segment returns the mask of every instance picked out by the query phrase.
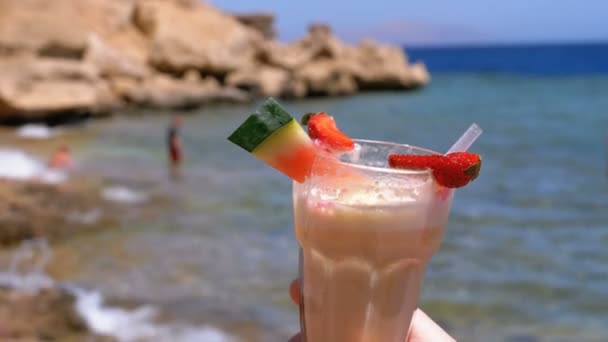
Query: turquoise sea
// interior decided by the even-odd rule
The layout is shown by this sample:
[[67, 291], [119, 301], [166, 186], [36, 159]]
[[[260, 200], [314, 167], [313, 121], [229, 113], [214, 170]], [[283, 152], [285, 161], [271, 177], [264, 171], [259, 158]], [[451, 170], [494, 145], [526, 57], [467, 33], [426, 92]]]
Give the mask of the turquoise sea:
[[[458, 190], [442, 247], [429, 264], [420, 306], [460, 341], [607, 341], [608, 333], [608, 76], [600, 73], [545, 74], [459, 70], [455, 72], [435, 71], [431, 85], [421, 91], [369, 93], [350, 97], [282, 102], [294, 114], [320, 110], [333, 114], [345, 132], [354, 137], [404, 142], [444, 152], [473, 121], [485, 130], [472, 149], [484, 156], [482, 175], [468, 187]], [[68, 138], [74, 145], [80, 171], [100, 175], [108, 185], [120, 185], [149, 195], [148, 205], [130, 205], [132, 215], [121, 219], [119, 228], [56, 243], [56, 263], [69, 255], [80, 262], [66, 268], [64, 280], [100, 290], [111, 301], [155, 305], [168, 321], [198, 326], [211, 325], [249, 341], [283, 341], [298, 329], [297, 309], [288, 300], [287, 286], [297, 272], [297, 248], [291, 220], [291, 196], [289, 180], [231, 144], [225, 139], [253, 108], [252, 104], [210, 106], [185, 114], [182, 134], [186, 148], [186, 162], [181, 179], [172, 181], [167, 174], [164, 150], [164, 135], [169, 116], [153, 112], [137, 112], [85, 124], [52, 139], [53, 144]]]

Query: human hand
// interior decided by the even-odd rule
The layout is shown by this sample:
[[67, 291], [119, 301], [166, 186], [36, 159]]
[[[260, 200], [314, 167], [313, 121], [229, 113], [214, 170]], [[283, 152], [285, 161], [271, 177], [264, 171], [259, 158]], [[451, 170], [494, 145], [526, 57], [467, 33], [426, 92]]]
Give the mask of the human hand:
[[[450, 336], [427, 315], [418, 308], [414, 313], [406, 342], [427, 342], [431, 341], [436, 342], [455, 342], [456, 340]], [[293, 302], [299, 305], [300, 293], [297, 280], [295, 280], [290, 284], [289, 293]], [[291, 338], [288, 342], [301, 342], [300, 335], [299, 333]]]

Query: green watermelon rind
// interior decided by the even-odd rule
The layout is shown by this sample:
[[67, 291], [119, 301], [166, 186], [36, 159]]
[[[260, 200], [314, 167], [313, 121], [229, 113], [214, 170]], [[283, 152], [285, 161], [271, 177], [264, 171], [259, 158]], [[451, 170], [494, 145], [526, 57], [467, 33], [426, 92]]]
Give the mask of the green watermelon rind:
[[249, 152], [253, 152], [253, 150], [261, 144], [276, 131], [287, 124], [294, 119], [279, 103], [270, 97], [265, 103], [258, 108], [255, 113], [251, 114], [242, 125], [237, 128], [227, 139]]

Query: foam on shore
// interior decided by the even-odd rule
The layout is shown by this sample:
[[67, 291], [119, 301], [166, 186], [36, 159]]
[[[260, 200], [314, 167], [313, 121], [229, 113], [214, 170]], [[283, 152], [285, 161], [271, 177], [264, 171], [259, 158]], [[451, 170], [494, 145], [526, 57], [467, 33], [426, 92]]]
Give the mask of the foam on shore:
[[3, 165], [0, 169], [0, 177], [13, 179], [24, 180], [31, 179], [39, 175], [44, 170], [44, 166], [41, 163], [20, 150], [3, 148], [0, 148], [0, 165]]
[[105, 306], [103, 296], [97, 291], [86, 290], [79, 288], [71, 288], [72, 293], [76, 296], [76, 309], [78, 313], [85, 321], [90, 329], [96, 333], [112, 336], [122, 342], [150, 341], [167, 342], [197, 342], [201, 341], [210, 342], [235, 342], [235, 339], [219, 329], [208, 326], [197, 327], [174, 324], [162, 324], [154, 322], [157, 315], [157, 310], [149, 305], [130, 310], [115, 307]]
[[103, 189], [102, 193], [102, 197], [107, 200], [115, 202], [135, 204], [144, 202], [148, 199], [147, 195], [143, 193], [133, 189], [123, 186], [111, 186]]
[[64, 182], [67, 178], [67, 174], [64, 172], [47, 168], [43, 163], [22, 151], [20, 150], [9, 148], [0, 148], [0, 165], [3, 165], [0, 169], [0, 178], [19, 180], [25, 181], [28, 180], [37, 180], [48, 183], [54, 184]]
[[46, 239], [36, 239], [23, 241], [13, 255], [8, 269], [0, 272], [0, 286], [7, 287], [23, 293], [36, 293], [42, 289], [60, 286], [68, 291], [75, 297], [75, 309], [85, 322], [90, 330], [95, 333], [111, 336], [122, 342], [141, 342], [145, 341], [164, 342], [236, 342], [235, 338], [216, 328], [209, 326], [193, 326], [177, 324], [164, 324], [155, 322], [158, 313], [156, 309], [146, 305], [130, 310], [105, 305], [103, 296], [100, 292], [93, 290], [87, 290], [71, 284], [59, 284], [45, 273], [44, 269], [53, 256]]
[[17, 129], [16, 133], [19, 137], [31, 139], [47, 139], [59, 135], [60, 133], [58, 130], [50, 128], [46, 125], [32, 124], [27, 124]]

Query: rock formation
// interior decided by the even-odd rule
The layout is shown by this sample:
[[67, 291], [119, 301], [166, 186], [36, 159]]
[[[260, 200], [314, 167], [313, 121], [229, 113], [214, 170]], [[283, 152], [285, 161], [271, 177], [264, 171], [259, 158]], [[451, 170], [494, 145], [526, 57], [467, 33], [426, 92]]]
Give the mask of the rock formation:
[[115, 338], [93, 334], [74, 308], [75, 297], [65, 290], [58, 288], [43, 289], [35, 293], [21, 292], [17, 290], [0, 287], [0, 340], [5, 341], [68, 341], [115, 342]]
[[272, 15], [229, 15], [199, 0], [22, 0], [0, 2], [0, 99], [0, 122], [15, 123], [47, 119], [67, 114], [92, 115], [102, 114], [126, 106], [142, 106], [176, 108], [192, 107], [214, 101], [246, 101], [255, 96], [293, 97], [346, 95], [365, 90], [417, 88], [429, 82], [429, 76], [423, 64], [410, 65], [402, 48], [366, 41], [354, 47], [339, 41], [326, 25], [312, 25], [307, 35], [300, 40], [290, 43], [282, 43], [272, 40], [274, 32]]
[[10, 246], [25, 240], [41, 237], [51, 240], [69, 237], [76, 233], [93, 232], [111, 226], [114, 220], [109, 213], [118, 211], [119, 207], [100, 199], [98, 186], [91, 184], [63, 184], [57, 185], [40, 183], [32, 181], [22, 182], [15, 182], [8, 180], [0, 180], [0, 212], [4, 213], [0, 217], [0, 247]]
[[254, 29], [260, 33], [266, 39], [274, 39], [276, 35], [274, 24], [274, 16], [269, 13], [254, 13], [252, 14], [234, 14], [234, 17], [241, 23], [249, 27]]

